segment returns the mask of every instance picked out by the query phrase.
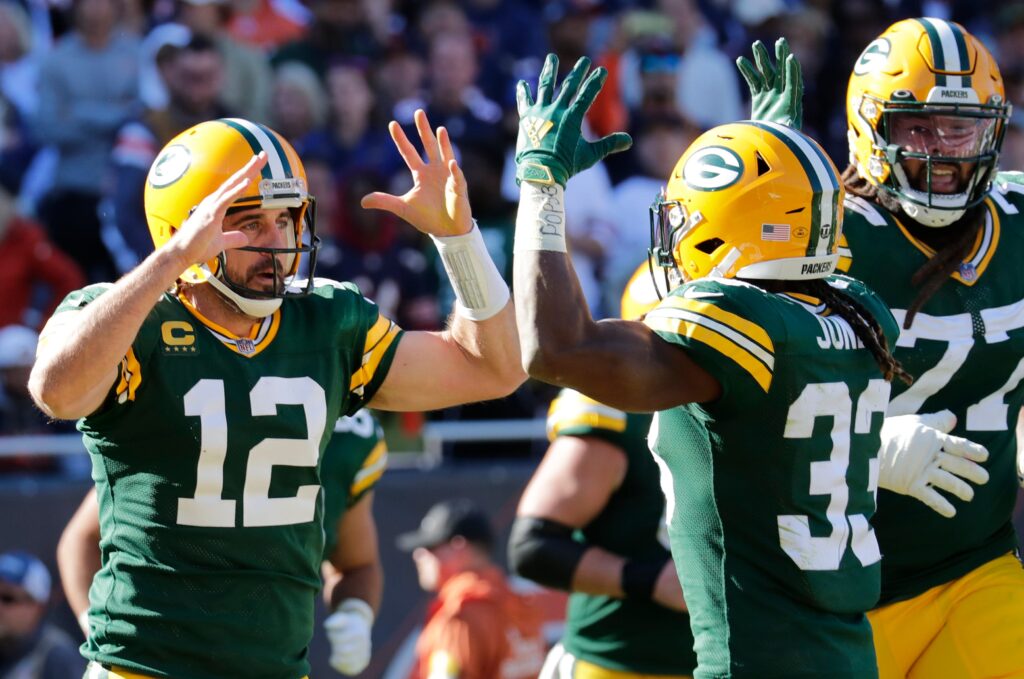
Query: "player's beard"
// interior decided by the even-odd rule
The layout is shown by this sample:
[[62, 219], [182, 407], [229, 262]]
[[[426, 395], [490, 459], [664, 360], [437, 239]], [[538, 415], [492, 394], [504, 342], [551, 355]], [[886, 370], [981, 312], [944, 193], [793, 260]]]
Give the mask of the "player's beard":
[[270, 261], [259, 262], [251, 266], [247, 271], [244, 277], [244, 287], [270, 295], [280, 294], [284, 288], [284, 264], [277, 259], [277, 267]]

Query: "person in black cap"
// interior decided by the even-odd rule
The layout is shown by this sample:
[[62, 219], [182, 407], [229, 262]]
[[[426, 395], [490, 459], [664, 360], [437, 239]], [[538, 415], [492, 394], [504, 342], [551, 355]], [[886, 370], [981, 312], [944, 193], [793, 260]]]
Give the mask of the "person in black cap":
[[15, 679], [64, 679], [81, 676], [85, 669], [85, 663], [71, 639], [65, 633], [44, 621], [50, 595], [51, 577], [47, 567], [38, 559], [25, 551], [10, 551], [0, 555], [0, 677]]
[[410, 676], [417, 679], [533, 679], [540, 673], [546, 651], [540, 619], [509, 586], [504, 573], [494, 564], [491, 554], [494, 538], [489, 518], [469, 500], [456, 499], [437, 503], [424, 516], [418, 529], [398, 536], [397, 547], [412, 554], [421, 588], [438, 594], [429, 606], [424, 627], [417, 642], [415, 669]]

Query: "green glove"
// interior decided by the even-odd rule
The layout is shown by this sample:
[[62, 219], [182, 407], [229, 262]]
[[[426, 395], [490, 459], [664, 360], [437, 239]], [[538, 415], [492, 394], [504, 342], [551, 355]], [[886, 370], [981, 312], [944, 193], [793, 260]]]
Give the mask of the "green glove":
[[767, 49], [760, 40], [753, 43], [752, 48], [756, 67], [745, 57], [738, 57], [737, 65], [750, 90], [752, 103], [751, 119], [778, 123], [797, 129], [802, 128], [802, 104], [803, 88], [800, 64], [791, 53], [787, 40], [780, 37], [775, 43], [776, 61], [774, 66]]
[[549, 185], [556, 183], [564, 187], [569, 178], [585, 170], [610, 154], [628, 149], [633, 142], [627, 133], [614, 133], [593, 142], [582, 139], [582, 121], [607, 78], [607, 70], [599, 67], [588, 74], [591, 61], [583, 56], [563, 82], [558, 95], [554, 96], [558, 59], [554, 54], [548, 54], [538, 82], [537, 101], [533, 100], [529, 86], [525, 81], [519, 81], [517, 88], [517, 104], [520, 120], [516, 157], [517, 171], [516, 175], [517, 183], [524, 181]]

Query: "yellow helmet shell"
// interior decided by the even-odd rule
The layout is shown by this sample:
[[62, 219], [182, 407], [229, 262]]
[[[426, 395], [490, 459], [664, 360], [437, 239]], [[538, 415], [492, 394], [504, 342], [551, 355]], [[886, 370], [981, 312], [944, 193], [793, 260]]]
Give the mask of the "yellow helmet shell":
[[661, 276], [660, 268], [645, 260], [635, 271], [624, 288], [620, 303], [620, 317], [625, 320], [640, 320], [649, 312], [657, 306], [661, 299], [669, 293], [667, 281]]
[[[269, 157], [260, 179], [251, 183], [234, 205], [254, 204], [264, 208], [291, 208], [295, 210], [295, 244], [301, 243], [307, 209], [310, 201], [305, 170], [296, 152], [286, 140], [268, 127], [242, 119], [220, 119], [201, 123], [183, 132], [169, 141], [158, 154], [149, 171], [144, 192], [144, 205], [148, 226], [155, 248], [163, 247], [202, 200], [215, 191], [261, 150]], [[220, 260], [215, 258], [204, 263], [191, 266], [180, 278], [191, 283], [203, 282], [219, 272]], [[299, 265], [299, 257], [295, 256], [288, 275], [294, 274]]]
[[656, 252], [672, 252], [672, 259], [687, 280], [709, 276], [790, 280], [821, 278], [832, 273], [838, 260], [836, 247], [841, 234], [843, 190], [835, 166], [817, 143], [793, 128], [761, 121], [745, 121], [716, 127], [700, 136], [680, 158], [668, 183], [653, 225]]

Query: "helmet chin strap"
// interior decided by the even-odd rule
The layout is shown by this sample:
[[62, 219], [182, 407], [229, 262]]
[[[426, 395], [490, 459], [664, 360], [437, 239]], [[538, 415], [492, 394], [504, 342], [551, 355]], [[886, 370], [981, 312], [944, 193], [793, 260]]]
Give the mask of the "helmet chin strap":
[[207, 280], [220, 294], [230, 300], [246, 315], [257, 318], [264, 318], [274, 313], [280, 307], [283, 300], [279, 298], [259, 299], [248, 298], [240, 295], [228, 287], [216, 276], [210, 276]]
[[939, 209], [923, 206], [908, 200], [901, 199], [900, 204], [907, 216], [924, 226], [934, 228], [940, 228], [945, 227], [959, 220], [966, 211], [962, 209]]

